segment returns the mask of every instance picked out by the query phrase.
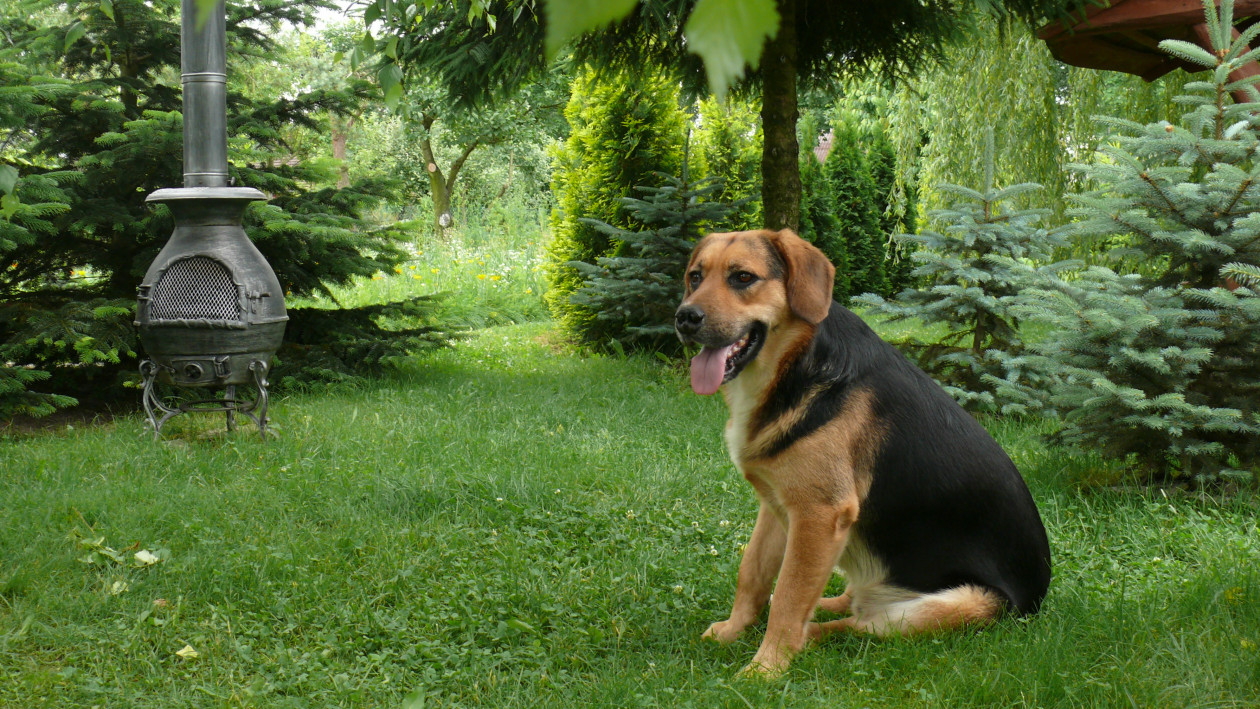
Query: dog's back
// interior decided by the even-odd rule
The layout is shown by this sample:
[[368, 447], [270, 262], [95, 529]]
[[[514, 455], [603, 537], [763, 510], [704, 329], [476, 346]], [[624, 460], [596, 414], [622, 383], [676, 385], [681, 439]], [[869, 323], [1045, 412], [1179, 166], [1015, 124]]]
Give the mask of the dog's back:
[[1050, 553], [1046, 534], [1033, 499], [1012, 461], [981, 425], [931, 379], [848, 310], [834, 303], [827, 318], [819, 327], [809, 348], [785, 379], [797, 391], [827, 386], [811, 403], [811, 414], [802, 420], [823, 421], [838, 412], [853, 391], [871, 391], [873, 415], [883, 424], [883, 442], [873, 462], [870, 484], [854, 532], [887, 569], [889, 584], [924, 594], [965, 584], [975, 584], [998, 591], [1018, 614], [1036, 613], [1050, 582]]

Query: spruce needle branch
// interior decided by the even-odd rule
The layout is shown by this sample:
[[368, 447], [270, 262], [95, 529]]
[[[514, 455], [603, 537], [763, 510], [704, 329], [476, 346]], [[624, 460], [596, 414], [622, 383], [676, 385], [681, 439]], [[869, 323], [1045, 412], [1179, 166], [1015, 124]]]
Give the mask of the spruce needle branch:
[[1163, 190], [1159, 184], [1151, 178], [1147, 172], [1143, 171], [1140, 175], [1141, 179], [1149, 184], [1161, 198], [1170, 210], [1180, 219], [1182, 223], [1189, 223], [1185, 216], [1177, 206], [1171, 200]]

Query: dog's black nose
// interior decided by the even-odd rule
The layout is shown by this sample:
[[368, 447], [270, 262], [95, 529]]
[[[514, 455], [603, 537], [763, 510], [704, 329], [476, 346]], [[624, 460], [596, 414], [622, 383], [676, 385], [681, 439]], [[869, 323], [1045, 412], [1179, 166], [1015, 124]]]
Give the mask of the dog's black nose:
[[705, 318], [704, 312], [697, 307], [693, 306], [682, 306], [676, 311], [675, 322], [676, 331], [681, 335], [688, 336], [694, 335], [700, 330]]

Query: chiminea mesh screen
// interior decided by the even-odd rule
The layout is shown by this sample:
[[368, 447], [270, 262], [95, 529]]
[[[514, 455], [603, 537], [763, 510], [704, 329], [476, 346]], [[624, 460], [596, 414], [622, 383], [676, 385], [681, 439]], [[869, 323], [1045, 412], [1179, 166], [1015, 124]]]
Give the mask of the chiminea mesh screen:
[[219, 262], [208, 257], [196, 256], [176, 261], [165, 271], [154, 286], [149, 309], [150, 320], [208, 319], [213, 320], [239, 320], [237, 289], [228, 270]]

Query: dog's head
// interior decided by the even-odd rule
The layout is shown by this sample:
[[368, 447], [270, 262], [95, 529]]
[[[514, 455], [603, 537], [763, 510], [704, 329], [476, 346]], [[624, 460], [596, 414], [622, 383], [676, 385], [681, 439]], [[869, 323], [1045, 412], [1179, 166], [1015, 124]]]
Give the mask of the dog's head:
[[696, 245], [685, 272], [685, 298], [675, 314], [675, 330], [683, 342], [702, 345], [701, 353], [692, 360], [692, 385], [697, 394], [711, 394], [736, 376], [759, 355], [769, 333], [791, 320], [816, 325], [825, 319], [830, 308], [835, 268], [821, 251], [789, 230], [761, 231], [709, 234]]

